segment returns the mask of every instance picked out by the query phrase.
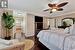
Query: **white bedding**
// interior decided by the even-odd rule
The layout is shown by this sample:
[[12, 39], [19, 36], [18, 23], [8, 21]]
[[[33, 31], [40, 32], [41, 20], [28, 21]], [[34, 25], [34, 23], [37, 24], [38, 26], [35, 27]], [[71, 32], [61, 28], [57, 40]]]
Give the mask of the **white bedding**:
[[65, 38], [64, 46], [64, 50], [75, 50], [75, 35], [71, 35]]
[[[42, 42], [45, 46], [48, 47], [49, 49], [52, 49], [52, 50], [66, 50], [67, 49], [67, 50], [72, 50], [72, 49], [68, 49], [69, 48], [71, 47], [71, 45], [68, 45], [68, 43], [71, 44], [72, 41], [68, 40], [67, 41], [65, 40], [65, 46], [63, 45], [64, 44], [64, 39], [71, 34], [66, 34], [63, 32], [63, 30], [55, 30], [55, 31], [52, 31], [52, 30], [43, 30], [38, 33], [37, 37], [38, 37], [40, 42]], [[67, 46], [69, 46], [67, 47]], [[69, 38], [68, 38], [69, 39]], [[69, 42], [70, 41], [70, 42]], [[65, 48], [65, 49], [64, 49]]]
[[4, 44], [1, 44], [0, 42], [0, 50], [2, 50], [4, 48], [10, 47]]
[[19, 42], [11, 45], [7, 45], [2, 43], [0, 45], [0, 50], [24, 50], [24, 45], [25, 47], [24, 42]]
[[16, 43], [18, 43], [18, 40], [17, 39], [9, 40], [5, 40], [0, 38], [0, 50], [5, 49], [3, 48], [7, 48], [15, 44]]

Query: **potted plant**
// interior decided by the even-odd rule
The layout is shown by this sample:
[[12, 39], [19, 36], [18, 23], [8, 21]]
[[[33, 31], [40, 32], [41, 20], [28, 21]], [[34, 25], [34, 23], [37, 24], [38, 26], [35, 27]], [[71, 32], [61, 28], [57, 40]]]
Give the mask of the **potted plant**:
[[6, 31], [6, 35], [5, 39], [10, 40], [11, 39], [11, 35], [10, 34], [12, 29], [14, 25], [15, 20], [14, 20], [13, 16], [8, 14], [8, 12], [6, 12], [2, 14], [2, 21], [4, 22], [4, 26]]

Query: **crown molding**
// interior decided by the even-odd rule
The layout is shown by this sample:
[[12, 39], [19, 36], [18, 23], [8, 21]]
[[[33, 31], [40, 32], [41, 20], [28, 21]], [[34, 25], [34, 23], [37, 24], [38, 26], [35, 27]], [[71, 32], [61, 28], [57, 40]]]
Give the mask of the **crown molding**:
[[[75, 11], [74, 12], [64, 13], [64, 14], [58, 15], [53, 17], [54, 19], [55, 17], [60, 17], [60, 16], [67, 16], [71, 14], [75, 14]], [[52, 17], [51, 18], [52, 18]]]

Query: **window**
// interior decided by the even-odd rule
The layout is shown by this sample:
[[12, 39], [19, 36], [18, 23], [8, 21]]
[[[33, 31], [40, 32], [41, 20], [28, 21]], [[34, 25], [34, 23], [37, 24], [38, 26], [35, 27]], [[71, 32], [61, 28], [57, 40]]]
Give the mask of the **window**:
[[1, 0], [0, 7], [3, 8], [7, 8], [8, 6], [8, 0]]

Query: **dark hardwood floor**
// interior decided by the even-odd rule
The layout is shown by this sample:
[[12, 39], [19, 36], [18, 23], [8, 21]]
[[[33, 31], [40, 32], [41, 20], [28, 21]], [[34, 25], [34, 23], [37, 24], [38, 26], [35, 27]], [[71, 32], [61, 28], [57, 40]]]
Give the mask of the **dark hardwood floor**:
[[34, 41], [34, 45], [32, 49], [30, 50], [50, 50], [43, 45], [43, 44], [38, 41], [38, 38], [33, 36], [34, 37], [27, 37], [27, 39], [30, 39]]

